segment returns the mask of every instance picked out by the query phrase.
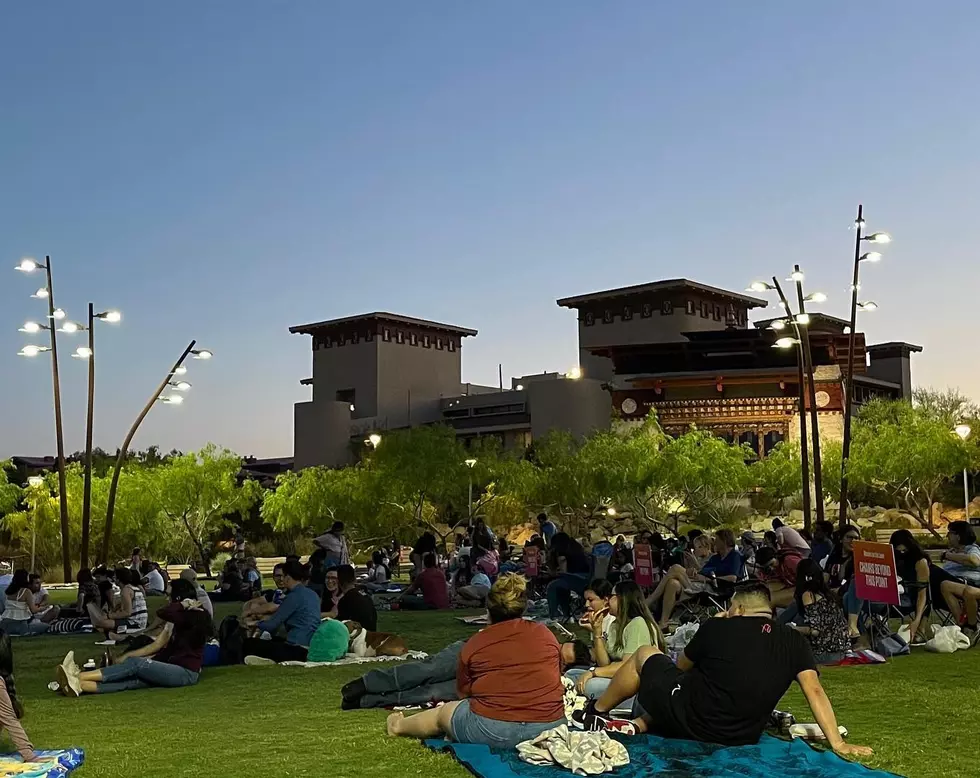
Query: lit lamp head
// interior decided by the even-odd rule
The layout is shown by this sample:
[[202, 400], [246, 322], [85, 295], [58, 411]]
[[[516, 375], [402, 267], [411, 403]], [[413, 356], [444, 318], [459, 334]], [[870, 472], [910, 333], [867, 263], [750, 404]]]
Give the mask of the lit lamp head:
[[759, 280], [757, 280], [750, 283], [746, 290], [751, 292], [760, 293], [775, 290], [774, 286], [766, 282]]
[[773, 348], [786, 349], [790, 348], [796, 344], [799, 343], [798, 339], [790, 337], [781, 337], [776, 340], [773, 345]]
[[800, 283], [805, 280], [805, 274], [800, 270], [794, 270], [790, 275], [787, 280], [793, 282]]
[[373, 448], [377, 448], [382, 440], [382, 438], [378, 433], [374, 433], [368, 436], [367, 441]]
[[95, 314], [95, 318], [103, 320], [109, 323], [119, 323], [122, 317], [120, 312], [115, 310], [110, 310]]
[[800, 313], [795, 316], [796, 323], [802, 325], [806, 325], [810, 323], [810, 315], [806, 313]]
[[39, 299], [46, 299], [50, 296], [46, 287], [41, 287], [35, 291], [35, 293], [31, 295], [32, 298]]
[[616, 516], [617, 512], [615, 508], [613, 507], [609, 507], [606, 512], [608, 516]]
[[776, 319], [769, 325], [769, 329], [776, 331], [780, 331], [785, 329], [788, 325], [786, 319]]
[[18, 271], [26, 273], [31, 273], [43, 267], [45, 267], [32, 258], [23, 257], [16, 267]]
[[39, 332], [42, 330], [47, 330], [51, 328], [33, 321], [27, 321], [18, 331], [34, 334]]
[[93, 356], [93, 352], [90, 348], [83, 346], [79, 346], [72, 355], [73, 358], [82, 359], [88, 359]]
[[83, 325], [73, 321], [64, 321], [58, 331], [70, 334], [74, 334], [85, 329]]
[[805, 301], [809, 302], [820, 303], [826, 302], [828, 298], [826, 294], [818, 291], [810, 294], [805, 297]]
[[476, 459], [472, 458], [468, 459], [466, 459], [464, 463], [471, 469], [476, 465], [477, 461]]
[[180, 395], [167, 395], [159, 398], [162, 403], [169, 404], [173, 404], [178, 405], [184, 402], [184, 398]]
[[566, 374], [566, 378], [570, 379], [575, 380], [581, 379], [583, 374], [580, 366], [576, 366], [569, 370]]
[[887, 244], [891, 242], [891, 236], [887, 233], [881, 232], [877, 232], [862, 238], [869, 243], [882, 244]]
[[955, 434], [962, 440], [966, 440], [970, 435], [972, 430], [969, 424], [962, 423], [957, 425], [954, 429]]
[[859, 261], [875, 263], [882, 259], [882, 254], [876, 251], [872, 251], [864, 254], [860, 256]]
[[35, 357], [39, 354], [50, 350], [51, 347], [29, 344], [22, 347], [21, 351], [18, 352], [18, 355], [28, 357]]
[[28, 485], [35, 488], [43, 486], [45, 482], [44, 478], [41, 476], [30, 476], [27, 480]]
[[213, 358], [213, 354], [210, 350], [204, 349], [194, 350], [190, 352], [194, 359], [203, 360], [208, 360]]
[[178, 381], [176, 382], [168, 382], [168, 385], [180, 392], [185, 392], [189, 391], [192, 386], [189, 382], [185, 381]]
[[182, 365], [177, 367], [174, 371], [174, 375], [183, 375], [187, 373], [187, 367]]
[[62, 308], [57, 308], [49, 316], [49, 318], [60, 321], [66, 318], [66, 313]]

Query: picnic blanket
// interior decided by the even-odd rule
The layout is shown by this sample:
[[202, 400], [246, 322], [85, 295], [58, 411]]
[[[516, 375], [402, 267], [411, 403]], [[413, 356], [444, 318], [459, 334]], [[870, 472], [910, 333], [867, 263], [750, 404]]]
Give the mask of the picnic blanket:
[[6, 754], [0, 755], [0, 778], [59, 778], [68, 774], [81, 765], [84, 761], [84, 752], [80, 749], [75, 748], [64, 750], [39, 750], [35, 752], [40, 760], [25, 764], [19, 754]]
[[[795, 778], [894, 778], [893, 774], [869, 769], [859, 764], [846, 761], [831, 752], [818, 751], [800, 740], [785, 741], [765, 735], [756, 746], [729, 747], [683, 740], [670, 740], [653, 736], [625, 737], [613, 734], [614, 739], [626, 745], [630, 760], [629, 764], [616, 769], [613, 775], [623, 778], [638, 778], [655, 775], [665, 778]], [[567, 778], [571, 772], [558, 767], [533, 765], [522, 762], [516, 751], [494, 751], [483, 745], [456, 744], [445, 740], [429, 739], [424, 744], [436, 751], [448, 750], [465, 766], [481, 778]]]
[[425, 652], [410, 651], [402, 656], [388, 656], [360, 657], [350, 654], [341, 659], [327, 662], [305, 662], [292, 660], [278, 663], [283, 666], [300, 667], [308, 668], [326, 667], [350, 665], [388, 661], [419, 660], [429, 657]]

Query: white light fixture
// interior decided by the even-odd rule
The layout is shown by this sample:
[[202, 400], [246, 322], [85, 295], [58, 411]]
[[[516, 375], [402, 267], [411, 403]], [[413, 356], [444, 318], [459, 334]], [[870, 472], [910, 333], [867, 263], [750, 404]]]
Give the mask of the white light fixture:
[[471, 469], [476, 465], [477, 461], [475, 458], [469, 458], [471, 459], [466, 459], [464, 463]]
[[865, 241], [877, 244], [887, 244], [891, 242], [891, 237], [889, 234], [882, 232], [877, 232], [863, 238]]
[[59, 321], [66, 318], [66, 313], [62, 308], [56, 308], [53, 312], [49, 317]]
[[32, 258], [26, 257], [21, 259], [16, 268], [19, 271], [29, 273], [36, 271], [43, 266]]
[[566, 372], [566, 378], [570, 379], [575, 380], [581, 379], [583, 374], [580, 366], [576, 366], [571, 369], [567, 374]]
[[821, 292], [813, 292], [804, 299], [809, 302], [820, 303], [826, 302], [828, 298], [826, 294]]
[[115, 310], [111, 310], [96, 315], [96, 318], [99, 318], [110, 323], [117, 323], [121, 321], [122, 316], [120, 312]]
[[774, 289], [772, 285], [765, 282], [757, 280], [750, 283], [746, 291], [749, 291], [759, 293], [770, 291]]
[[212, 358], [214, 353], [209, 350], [205, 349], [201, 349], [199, 350], [193, 350], [190, 352], [193, 356], [193, 358], [203, 360], [207, 360]]
[[186, 381], [179, 381], [177, 382], [169, 382], [169, 385], [173, 387], [176, 391], [184, 392], [188, 391], [193, 386]]
[[863, 311], [872, 311], [877, 310], [879, 306], [876, 302], [872, 301], [868, 301], [866, 302], [859, 302], [857, 307]]
[[969, 424], [962, 423], [957, 425], [954, 429], [955, 434], [957, 434], [962, 440], [966, 440], [970, 435], [972, 430]]
[[611, 507], [609, 507], [606, 512], [608, 516], [616, 516], [617, 512], [615, 508]]
[[524, 385], [522, 384], [517, 384], [516, 389], [518, 391], [523, 391], [524, 389]]
[[46, 346], [41, 346], [29, 344], [22, 347], [21, 351], [18, 352], [18, 355], [29, 357], [34, 357], [43, 352], [49, 351], [51, 349]]
[[875, 263], [882, 259], [882, 253], [875, 251], [871, 251], [873, 252], [868, 252], [862, 255], [861, 256], [859, 261], [863, 261]]
[[39, 487], [44, 485], [44, 478], [41, 476], [35, 476], [37, 475], [28, 477], [27, 482], [29, 486], [34, 487]]
[[787, 327], [787, 322], [782, 319], [776, 319], [769, 325], [769, 329], [776, 331], [781, 331]]
[[37, 299], [46, 299], [50, 296], [46, 287], [42, 287], [36, 290], [36, 292], [30, 297]]
[[806, 313], [800, 313], [795, 316], [796, 323], [802, 325], [806, 325], [810, 323], [810, 315]]
[[91, 357], [93, 353], [92, 350], [87, 347], [83, 346], [78, 346], [72, 356], [74, 358], [83, 359], [87, 359]]
[[805, 277], [804, 273], [800, 270], [794, 270], [790, 275], [790, 276], [787, 280], [798, 283], [804, 281]]
[[374, 448], [377, 448], [382, 440], [382, 438], [378, 433], [374, 433], [368, 436], [367, 442]]
[[351, 413], [355, 412], [355, 406], [352, 402], [349, 406], [349, 409]]
[[774, 348], [786, 349], [791, 347], [799, 342], [796, 338], [788, 337], [783, 337], [778, 339], [777, 339], [773, 345]]
[[169, 395], [160, 397], [160, 401], [166, 404], [173, 404], [178, 405], [184, 402], [184, 398], [179, 395]]
[[33, 321], [26, 321], [19, 331], [33, 334], [43, 330], [49, 329], [48, 327]]
[[62, 325], [59, 329], [59, 331], [66, 333], [72, 334], [84, 329], [84, 327], [76, 322], [70, 321], [64, 321]]
[[182, 365], [177, 367], [174, 371], [174, 375], [183, 375], [187, 373], [187, 367]]

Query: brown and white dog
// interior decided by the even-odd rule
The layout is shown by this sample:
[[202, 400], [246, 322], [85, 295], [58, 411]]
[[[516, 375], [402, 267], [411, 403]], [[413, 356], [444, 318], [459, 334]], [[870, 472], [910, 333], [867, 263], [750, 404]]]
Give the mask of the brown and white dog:
[[356, 621], [346, 620], [342, 622], [347, 628], [350, 633], [350, 639], [348, 653], [353, 654], [358, 657], [391, 656], [403, 656], [408, 650], [403, 639], [399, 636], [389, 633], [375, 632], [369, 631]]

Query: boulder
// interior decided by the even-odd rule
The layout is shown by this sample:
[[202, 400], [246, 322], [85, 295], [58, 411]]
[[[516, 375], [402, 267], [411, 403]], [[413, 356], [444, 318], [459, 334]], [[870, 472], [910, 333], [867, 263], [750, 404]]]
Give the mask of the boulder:
[[797, 527], [802, 527], [804, 523], [804, 511], [795, 509], [789, 511], [785, 519], [785, 523], [790, 526]]

